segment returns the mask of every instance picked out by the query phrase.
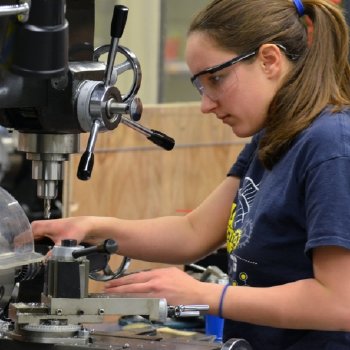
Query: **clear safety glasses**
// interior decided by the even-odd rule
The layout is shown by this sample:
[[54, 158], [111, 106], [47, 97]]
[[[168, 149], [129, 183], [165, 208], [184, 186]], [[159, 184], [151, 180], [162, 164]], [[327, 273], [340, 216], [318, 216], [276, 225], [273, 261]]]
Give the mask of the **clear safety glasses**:
[[235, 57], [232, 59], [221, 64], [211, 67], [199, 72], [192, 77], [191, 81], [193, 85], [198, 91], [202, 95], [204, 94], [210, 98], [211, 100], [216, 101], [220, 98], [221, 94], [225, 92], [235, 81], [235, 73], [230, 67], [237, 63], [250, 58], [254, 56], [258, 51], [258, 50], [253, 51], [253, 52]]

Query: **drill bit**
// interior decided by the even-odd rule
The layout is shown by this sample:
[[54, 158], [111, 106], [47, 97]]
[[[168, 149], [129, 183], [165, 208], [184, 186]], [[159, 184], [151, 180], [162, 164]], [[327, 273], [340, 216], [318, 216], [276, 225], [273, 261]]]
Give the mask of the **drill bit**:
[[51, 213], [51, 200], [47, 198], [45, 198], [44, 201], [44, 218], [46, 219], [50, 219]]

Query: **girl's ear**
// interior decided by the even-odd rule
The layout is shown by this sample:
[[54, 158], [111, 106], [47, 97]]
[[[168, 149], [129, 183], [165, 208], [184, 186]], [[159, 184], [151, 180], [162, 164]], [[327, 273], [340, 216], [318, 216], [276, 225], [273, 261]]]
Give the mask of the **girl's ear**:
[[277, 45], [273, 44], [265, 44], [260, 47], [258, 55], [258, 59], [259, 59], [261, 63], [261, 67], [268, 78], [272, 79], [281, 77], [282, 71], [283, 55], [280, 49]]

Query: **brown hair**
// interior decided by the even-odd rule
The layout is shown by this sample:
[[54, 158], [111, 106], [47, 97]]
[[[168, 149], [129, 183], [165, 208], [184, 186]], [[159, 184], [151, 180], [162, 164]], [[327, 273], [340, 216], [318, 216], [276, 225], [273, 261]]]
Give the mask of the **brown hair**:
[[304, 19], [300, 18], [292, 1], [288, 0], [214, 0], [192, 20], [189, 30], [189, 34], [194, 31], [202, 31], [209, 35], [220, 48], [233, 51], [239, 55], [256, 49], [265, 43], [274, 43], [283, 45], [289, 53], [298, 57], [292, 69], [277, 92], [269, 107], [264, 133], [259, 146], [259, 156], [265, 167], [271, 169], [278, 161], [289, 147], [294, 138], [312, 123], [319, 114], [327, 105], [332, 105], [336, 111], [350, 104], [350, 70], [348, 58], [349, 37], [347, 24], [341, 10], [335, 5], [326, 0], [303, 0], [306, 15], [311, 19], [313, 28], [312, 41], [308, 44], [307, 30]]

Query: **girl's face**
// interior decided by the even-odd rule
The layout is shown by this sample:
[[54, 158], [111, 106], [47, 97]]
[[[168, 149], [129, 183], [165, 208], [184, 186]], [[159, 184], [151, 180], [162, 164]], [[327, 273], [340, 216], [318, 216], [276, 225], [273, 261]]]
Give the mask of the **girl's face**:
[[[264, 45], [256, 52], [245, 53], [247, 57], [238, 55], [233, 52], [220, 49], [210, 37], [201, 32], [193, 32], [188, 37], [186, 49], [186, 60], [193, 77], [193, 83], [202, 95], [201, 104], [201, 112], [206, 113], [213, 113], [224, 123], [230, 126], [235, 134], [240, 137], [248, 137], [253, 135], [264, 127], [268, 108], [288, 67], [287, 59], [281, 53], [277, 46], [272, 44]], [[221, 69], [221, 66], [205, 72], [209, 68], [217, 66], [228, 61], [228, 66]]]

